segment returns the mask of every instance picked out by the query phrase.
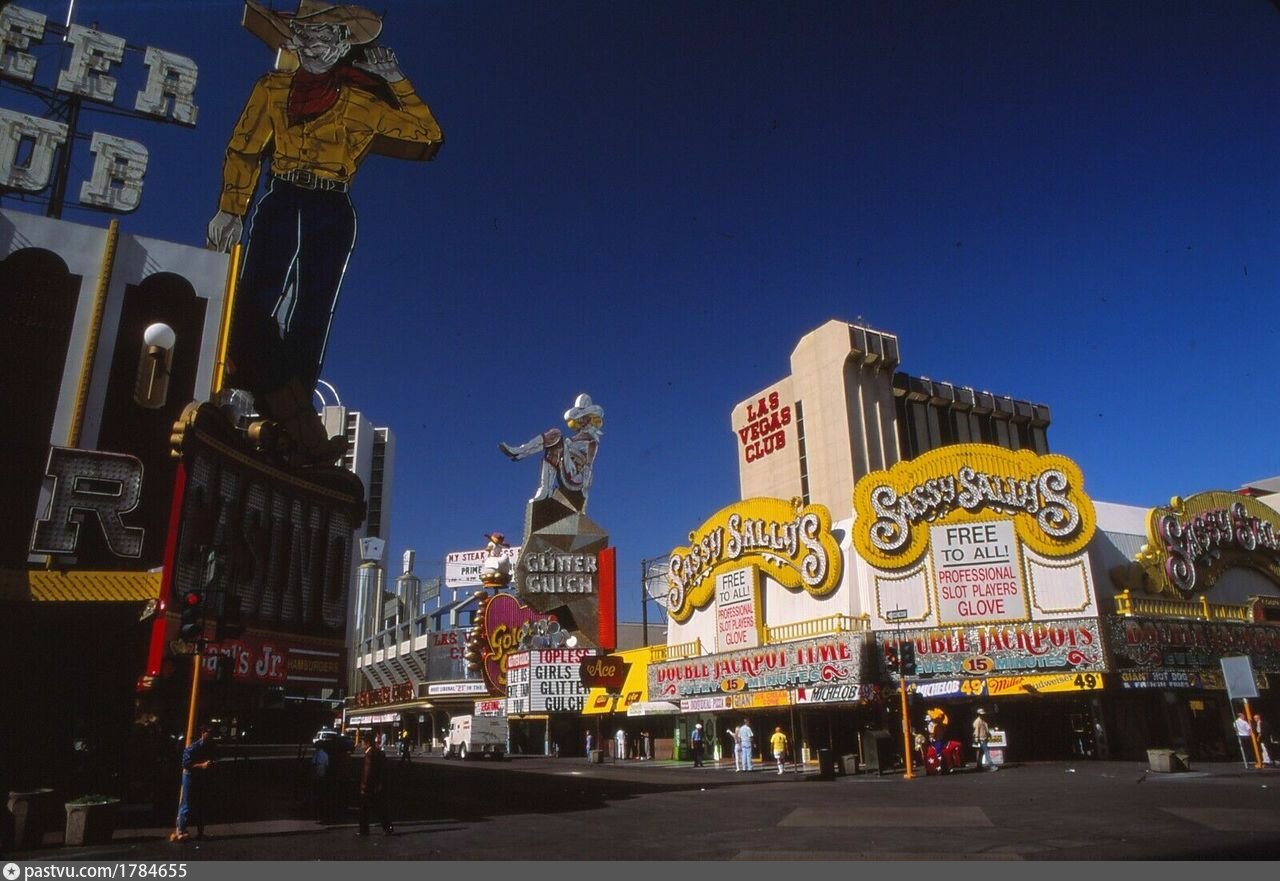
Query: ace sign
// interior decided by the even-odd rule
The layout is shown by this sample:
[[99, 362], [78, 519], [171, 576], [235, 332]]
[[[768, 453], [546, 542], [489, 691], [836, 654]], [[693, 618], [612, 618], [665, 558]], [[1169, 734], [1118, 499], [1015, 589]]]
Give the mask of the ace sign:
[[1012, 520], [996, 520], [931, 527], [930, 541], [937, 584], [939, 619], [941, 624], [948, 625], [1025, 620], [1028, 614], [1025, 590], [1021, 576], [1018, 546]]

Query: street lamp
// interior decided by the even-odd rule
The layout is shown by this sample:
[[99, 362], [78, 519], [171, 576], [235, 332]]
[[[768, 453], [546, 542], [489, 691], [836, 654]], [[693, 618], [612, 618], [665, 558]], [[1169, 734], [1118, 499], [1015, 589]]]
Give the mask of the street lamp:
[[133, 398], [138, 405], [150, 409], [159, 409], [165, 406], [176, 339], [175, 331], [165, 323], [153, 323], [146, 328], [143, 334], [143, 343], [136, 374]]
[[898, 659], [902, 717], [902, 731], [903, 735], [905, 768], [904, 779], [913, 779], [911, 735], [906, 680], [906, 675], [902, 666], [902, 658], [901, 623], [907, 616], [907, 610], [903, 609], [886, 610], [885, 616], [886, 620], [895, 623], [896, 635], [895, 655]]

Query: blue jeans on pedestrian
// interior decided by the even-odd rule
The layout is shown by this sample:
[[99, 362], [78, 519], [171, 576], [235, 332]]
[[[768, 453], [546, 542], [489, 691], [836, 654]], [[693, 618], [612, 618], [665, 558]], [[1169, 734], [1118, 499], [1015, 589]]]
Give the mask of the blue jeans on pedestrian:
[[183, 770], [179, 805], [177, 814], [176, 827], [179, 832], [186, 832], [189, 824], [193, 819], [198, 830], [202, 832], [204, 827], [204, 816], [203, 805], [199, 802], [200, 794], [196, 791], [198, 787], [193, 786], [192, 775], [191, 771]]

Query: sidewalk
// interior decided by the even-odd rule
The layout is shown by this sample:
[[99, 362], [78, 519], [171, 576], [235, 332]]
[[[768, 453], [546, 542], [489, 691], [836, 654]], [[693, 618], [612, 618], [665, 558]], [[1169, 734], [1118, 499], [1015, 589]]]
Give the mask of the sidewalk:
[[[728, 786], [809, 783], [833, 787], [874, 785], [893, 786], [946, 786], [950, 777], [974, 777], [987, 775], [971, 763], [950, 775], [926, 777], [922, 768], [914, 768], [913, 780], [904, 780], [904, 768], [821, 777], [817, 763], [787, 766], [785, 774], [777, 774], [776, 765], [757, 764], [752, 772], [735, 772], [731, 762], [712, 763], [697, 769], [687, 760], [632, 760], [589, 763], [583, 758], [517, 756], [505, 762], [461, 762], [418, 757], [410, 764], [421, 773], [431, 774], [433, 765], [482, 773], [509, 773], [583, 777], [615, 782], [677, 790], [710, 785], [717, 789]], [[1280, 781], [1280, 768], [1244, 766], [1241, 762], [1196, 764], [1188, 771], [1163, 773], [1152, 771], [1144, 762], [1078, 762], [1011, 763], [990, 776], [1016, 788], [1024, 776], [1030, 785], [1061, 774], [1080, 774], [1124, 784], [1143, 782], [1159, 785], [1176, 783], [1246, 785], [1255, 779]], [[301, 836], [356, 829], [351, 816], [327, 825], [303, 817], [309, 810], [292, 792], [278, 790], [283, 775], [272, 774], [263, 791], [246, 795], [244, 801], [256, 802], [255, 816], [230, 822], [211, 822], [206, 828], [208, 842]], [[168, 845], [171, 825], [156, 826], [149, 806], [124, 805], [121, 809], [121, 820], [109, 845], [65, 848], [63, 827], [47, 831], [41, 849], [7, 852], [4, 857], [21, 861], [93, 859], [139, 845], [172, 847], [175, 855], [190, 847], [193, 855], [206, 843], [193, 838], [190, 842]], [[399, 833], [456, 820], [443, 816], [395, 822]], [[416, 799], [417, 788], [407, 784], [400, 797]], [[261, 775], [253, 782], [263, 784]]]

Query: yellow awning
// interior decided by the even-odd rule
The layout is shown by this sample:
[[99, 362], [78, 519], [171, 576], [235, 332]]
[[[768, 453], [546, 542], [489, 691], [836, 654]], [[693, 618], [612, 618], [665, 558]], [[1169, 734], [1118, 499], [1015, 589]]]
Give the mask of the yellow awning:
[[163, 572], [68, 571], [64, 572], [52, 570], [7, 570], [0, 573], [0, 598], [19, 601], [44, 602], [145, 602], [159, 597]]
[[622, 691], [616, 699], [601, 688], [591, 688], [585, 702], [583, 715], [602, 715], [616, 712], [626, 715], [629, 705], [648, 701], [647, 680], [647, 672], [652, 648], [644, 647], [615, 653], [630, 664]]

